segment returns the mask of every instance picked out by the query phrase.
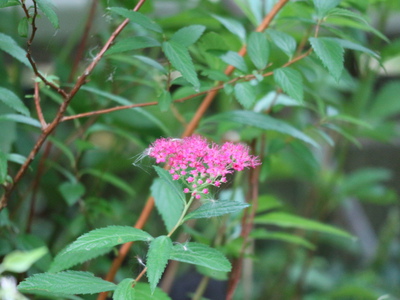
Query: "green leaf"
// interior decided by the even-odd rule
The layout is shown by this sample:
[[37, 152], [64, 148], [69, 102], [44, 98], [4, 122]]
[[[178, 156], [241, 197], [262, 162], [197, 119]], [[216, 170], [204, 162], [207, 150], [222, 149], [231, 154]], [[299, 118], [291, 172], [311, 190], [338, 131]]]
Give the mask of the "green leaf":
[[157, 209], [163, 220], [168, 232], [172, 230], [177, 223], [181, 215], [183, 210], [184, 204], [176, 192], [167, 181], [156, 177], [151, 187], [152, 196], [154, 197]]
[[46, 254], [48, 250], [46, 247], [42, 247], [29, 251], [21, 251], [17, 250], [10, 253], [5, 256], [3, 260], [2, 264], [0, 264], [0, 274], [3, 271], [8, 271], [12, 272], [21, 273], [27, 271], [32, 265], [34, 263]]
[[147, 29], [160, 33], [162, 33], [162, 28], [156, 23], [148, 17], [145, 15], [138, 12], [133, 11], [120, 7], [110, 7], [109, 10], [122, 16], [122, 17], [127, 18], [132, 22], [137, 24]]
[[192, 219], [209, 218], [223, 215], [237, 212], [247, 207], [249, 207], [249, 203], [227, 200], [220, 200], [214, 201], [214, 200], [201, 205], [199, 208], [198, 208], [185, 216], [184, 221]]
[[[93, 94], [95, 94], [104, 97], [121, 105], [131, 105], [134, 104], [127, 99], [107, 92], [103, 91], [93, 87], [83, 86], [79, 89], [82, 90], [87, 91]], [[136, 107], [131, 109], [140, 114], [148, 119], [160, 128], [167, 136], [168, 136], [172, 135], [168, 127], [163, 124], [160, 120], [151, 114], [147, 111], [139, 107]]]
[[81, 171], [81, 175], [85, 174], [89, 174], [98, 178], [113, 185], [118, 188], [124, 191], [128, 194], [132, 196], [135, 194], [135, 190], [133, 189], [131, 185], [127, 184], [127, 183], [117, 176], [111, 173], [95, 169], [85, 169]]
[[266, 130], [270, 130], [282, 133], [294, 137], [318, 148], [318, 144], [312, 139], [294, 127], [285, 122], [263, 114], [249, 111], [231, 111], [218, 114], [205, 120], [205, 122], [230, 122], [242, 124], [256, 127], [262, 129]]
[[168, 111], [172, 102], [172, 97], [170, 92], [165, 90], [164, 89], [161, 93], [160, 97], [159, 95], [158, 105], [162, 113]]
[[205, 30], [206, 28], [205, 26], [201, 25], [191, 25], [180, 29], [180, 30], [174, 33], [170, 40], [185, 47], [188, 47], [195, 43], [201, 36]]
[[206, 267], [215, 270], [225, 272], [229, 272], [231, 269], [231, 265], [228, 259], [219, 251], [206, 245], [198, 243], [191, 242], [184, 244], [178, 244], [173, 247], [170, 255], [170, 259]]
[[337, 38], [332, 38], [332, 39], [337, 41], [343, 48], [362, 52], [368, 54], [373, 57], [377, 59], [381, 58], [380, 57], [379, 54], [357, 43], [354, 43], [348, 40], [341, 39]]
[[55, 29], [59, 28], [59, 22], [58, 17], [54, 10], [55, 10], [55, 8], [52, 2], [47, 0], [36, 0], [36, 2], [39, 8], [49, 20]]
[[181, 186], [176, 180], [173, 180], [171, 174], [166, 170], [157, 166], [153, 166], [157, 173], [160, 178], [167, 182], [171, 189], [172, 190], [174, 191], [176, 197], [180, 199], [182, 203], [185, 203], [186, 199], [185, 195]]
[[289, 228], [298, 228], [306, 230], [315, 231], [322, 233], [334, 235], [341, 237], [353, 239], [354, 241], [354, 237], [348, 233], [344, 231], [329, 225], [324, 224], [316, 221], [282, 212], [272, 212], [255, 218], [254, 221], [257, 224], [265, 224], [272, 225], [280, 227]]
[[309, 249], [314, 250], [316, 246], [305, 239], [299, 236], [293, 234], [282, 232], [274, 232], [268, 231], [264, 229], [256, 229], [251, 232], [250, 236], [255, 239], [260, 239], [273, 240], [286, 242], [299, 245]]
[[27, 38], [26, 37], [28, 36], [29, 28], [29, 23], [28, 18], [24, 17], [19, 21], [18, 26], [18, 32], [19, 36]]
[[53, 145], [59, 149], [69, 160], [71, 167], [74, 167], [75, 165], [75, 156], [71, 149], [63, 142], [65, 141], [61, 141], [52, 136], [50, 136], [49, 139]]
[[4, 51], [18, 60], [29, 68], [33, 68], [32, 67], [26, 57], [26, 51], [19, 46], [12, 38], [2, 33], [0, 33], [0, 50]]
[[21, 3], [17, 0], [0, 0], [0, 8], [8, 7], [13, 6], [21, 5]]
[[146, 262], [147, 270], [147, 275], [152, 293], [154, 292], [159, 281], [165, 269], [168, 262], [173, 245], [170, 237], [166, 236], [159, 236], [152, 241], [150, 245], [149, 250], [147, 254], [147, 264]]
[[50, 268], [49, 272], [57, 272], [68, 268], [82, 262], [86, 261], [111, 250], [111, 248], [117, 245], [133, 241], [149, 241], [153, 239], [149, 234], [139, 229], [128, 226], [109, 226], [107, 227], [93, 230], [81, 236], [75, 241], [62, 250], [55, 258]]
[[288, 34], [283, 32], [270, 29], [266, 31], [269, 36], [275, 45], [279, 48], [287, 55], [288, 55], [290, 59], [293, 55], [296, 49], [296, 41], [292, 36]]
[[8, 172], [8, 156], [4, 153], [1, 150], [0, 152], [0, 184], [3, 184], [6, 180]]
[[258, 32], [252, 32], [249, 37], [247, 47], [247, 51], [250, 58], [253, 63], [257, 69], [261, 70], [265, 68], [267, 66], [269, 55], [269, 47], [267, 39], [264, 33]]
[[133, 57], [140, 60], [142, 62], [158, 70], [162, 73], [164, 74], [168, 74], [168, 71], [159, 63], [153, 59], [143, 56], [138, 55], [134, 55]]
[[126, 38], [115, 43], [115, 45], [111, 46], [111, 48], [107, 50], [106, 55], [110, 55], [134, 50], [152, 47], [156, 47], [161, 45], [158, 41], [150, 37], [144, 36], [133, 36], [135, 37]]
[[291, 97], [301, 103], [303, 102], [303, 83], [301, 74], [297, 71], [289, 67], [279, 68], [274, 71], [274, 80], [283, 90], [286, 93]]
[[334, 77], [336, 81], [339, 81], [343, 70], [344, 55], [344, 51], [343, 47], [339, 43], [339, 42], [332, 38], [308, 38], [316, 54], [319, 58], [324, 66], [328, 69], [329, 73]]
[[33, 126], [39, 128], [41, 128], [41, 126], [40, 122], [33, 118], [16, 114], [7, 114], [3, 115], [0, 115], [0, 121], [10, 121], [25, 124]]
[[65, 182], [59, 186], [59, 190], [64, 199], [70, 207], [71, 206], [73, 205], [84, 195], [85, 191], [85, 186], [78, 182]]
[[134, 279], [126, 278], [118, 284], [113, 295], [113, 300], [172, 300], [165, 292], [158, 288], [157, 287], [153, 295], [149, 285], [150, 284], [138, 282], [134, 283]]
[[199, 89], [200, 85], [192, 60], [187, 49], [187, 48], [172, 41], [168, 41], [163, 43], [162, 47], [165, 54], [172, 65], [175, 68], [180, 72], [185, 79], [195, 87], [195, 89]]
[[216, 19], [225, 27], [232, 33], [240, 38], [240, 40], [244, 43], [246, 39], [246, 31], [244, 27], [241, 23], [236, 20], [219, 16], [212, 14], [211, 13], [212, 17], [214, 17]]
[[245, 62], [242, 56], [240, 56], [237, 52], [231, 51], [229, 51], [225, 53], [217, 56], [222, 60], [229, 65], [231, 65], [243, 72], [247, 72], [248, 70]]
[[369, 118], [375, 121], [382, 121], [387, 118], [397, 115], [400, 111], [400, 101], [397, 99], [400, 94], [400, 80], [394, 80], [386, 83], [379, 91], [375, 98], [373, 103], [368, 112]]
[[29, 277], [18, 285], [18, 291], [31, 294], [39, 294], [43, 291], [54, 294], [65, 294], [69, 295], [80, 294], [91, 294], [109, 291], [113, 291], [117, 286], [113, 283], [94, 276], [92, 273], [87, 272], [73, 271], [66, 271], [55, 274], [51, 273], [46, 273], [36, 274], [30, 277]]
[[313, 0], [315, 7], [317, 11], [317, 15], [320, 19], [324, 17], [325, 17], [328, 12], [329, 11], [337, 6], [341, 1], [342, 0]]
[[247, 109], [251, 108], [254, 103], [255, 103], [256, 99], [255, 88], [251, 83], [247, 82], [242, 82], [244, 83], [239, 83], [234, 86], [234, 90], [235, 96], [236, 98], [243, 107]]

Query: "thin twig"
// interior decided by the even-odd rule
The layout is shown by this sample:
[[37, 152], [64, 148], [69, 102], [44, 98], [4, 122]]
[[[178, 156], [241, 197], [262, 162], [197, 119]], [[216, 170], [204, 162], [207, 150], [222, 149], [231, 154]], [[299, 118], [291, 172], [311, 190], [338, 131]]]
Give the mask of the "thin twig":
[[38, 118], [41, 124], [43, 130], [48, 126], [44, 118], [40, 103], [39, 83], [40, 82], [35, 81], [34, 88], [34, 97], [35, 107], [37, 112]]

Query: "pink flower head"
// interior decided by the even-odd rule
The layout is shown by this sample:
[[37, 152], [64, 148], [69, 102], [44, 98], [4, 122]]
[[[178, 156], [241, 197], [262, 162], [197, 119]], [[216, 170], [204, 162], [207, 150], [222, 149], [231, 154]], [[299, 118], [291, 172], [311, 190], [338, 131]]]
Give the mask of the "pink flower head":
[[[166, 162], [171, 168], [170, 172], [174, 180], [183, 179], [187, 183], [196, 182], [198, 185], [190, 187], [196, 198], [199, 196], [196, 189], [203, 192], [204, 194], [208, 193], [208, 189], [204, 189], [209, 185], [214, 185], [218, 187], [227, 180], [225, 175], [251, 167], [253, 168], [261, 164], [257, 157], [249, 154], [249, 149], [246, 145], [227, 142], [221, 146], [214, 143], [210, 143], [204, 138], [198, 135], [194, 135], [183, 139], [169, 138], [161, 138], [155, 141], [147, 150], [148, 155], [156, 159], [156, 163]], [[180, 176], [176, 172], [179, 170], [186, 170], [179, 172]]]

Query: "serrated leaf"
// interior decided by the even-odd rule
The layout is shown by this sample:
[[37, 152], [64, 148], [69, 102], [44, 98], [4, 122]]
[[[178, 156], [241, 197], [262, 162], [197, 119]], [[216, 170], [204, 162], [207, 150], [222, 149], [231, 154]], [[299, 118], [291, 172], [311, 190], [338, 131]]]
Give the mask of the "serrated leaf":
[[70, 207], [71, 206], [73, 205], [84, 195], [85, 191], [85, 186], [78, 182], [65, 182], [59, 186], [59, 188], [60, 192], [64, 199]]
[[248, 54], [251, 60], [257, 69], [261, 70], [265, 68], [267, 66], [269, 55], [269, 47], [267, 39], [264, 33], [258, 32], [252, 32], [249, 37], [247, 45], [247, 48]]
[[193, 44], [200, 38], [204, 31], [205, 31], [206, 27], [202, 25], [191, 25], [180, 29], [180, 30], [174, 33], [170, 40], [174, 42], [183, 46], [188, 47]]
[[165, 269], [168, 262], [173, 245], [170, 237], [166, 236], [159, 236], [152, 241], [150, 245], [149, 250], [147, 254], [147, 264], [146, 262], [147, 270], [147, 275], [152, 293], [154, 292], [159, 281]]
[[343, 70], [344, 54], [344, 49], [335, 39], [331, 38], [309, 38], [310, 44], [311, 42], [312, 47], [316, 54], [319, 58], [324, 66], [328, 69], [329, 73], [334, 77], [336, 81], [339, 81]]
[[152, 293], [149, 284], [145, 283], [138, 282], [134, 284], [134, 279], [126, 278], [118, 284], [114, 292], [113, 296], [113, 300], [172, 300], [165, 292], [158, 288], [157, 287], [153, 295]]
[[44, 273], [36, 274], [30, 277], [29, 277], [18, 285], [18, 290], [21, 292], [33, 294], [39, 294], [43, 291], [54, 294], [64, 294], [68, 295], [81, 294], [91, 294], [109, 291], [113, 291], [117, 286], [113, 283], [94, 276], [92, 273], [87, 272], [73, 271], [66, 271], [55, 274], [51, 273]]
[[55, 10], [55, 8], [52, 2], [47, 0], [36, 0], [36, 2], [39, 8], [49, 20], [55, 29], [59, 28], [59, 22], [58, 17], [54, 10]]
[[315, 231], [322, 233], [335, 235], [341, 237], [348, 238], [353, 240], [355, 238], [345, 231], [342, 230], [329, 225], [324, 224], [317, 221], [293, 215], [283, 212], [272, 212], [255, 218], [254, 221], [257, 224], [265, 224], [274, 225], [279, 227], [290, 228], [298, 228], [306, 230]]
[[303, 100], [303, 83], [301, 74], [297, 71], [289, 67], [284, 67], [286, 68], [281, 68], [274, 70], [274, 80], [283, 90], [286, 93], [291, 97], [301, 103]]
[[155, 60], [147, 57], [138, 55], [134, 55], [133, 57], [138, 59], [142, 62], [158, 70], [164, 74], [168, 74], [168, 71], [159, 63]]
[[243, 72], [247, 72], [248, 70], [245, 62], [242, 56], [240, 56], [237, 52], [231, 51], [226, 52], [226, 53], [219, 55], [219, 58], [229, 65], [231, 65]]
[[153, 166], [157, 173], [159, 177], [168, 183], [168, 184], [174, 192], [177, 197], [178, 198], [184, 203], [186, 200], [186, 198], [182, 188], [178, 181], [172, 179], [172, 177], [170, 173], [166, 170], [157, 166]]
[[129, 19], [130, 21], [139, 25], [147, 29], [160, 33], [162, 33], [162, 28], [156, 23], [155, 22], [145, 15], [138, 12], [133, 11], [120, 7], [110, 7], [109, 10], [122, 16]]
[[39, 128], [41, 128], [41, 126], [40, 122], [33, 118], [21, 115], [15, 114], [6, 114], [4, 115], [0, 115], [0, 121], [8, 121], [20, 123], [30, 125]]
[[153, 239], [149, 234], [139, 229], [128, 226], [111, 226], [93, 230], [81, 236], [75, 241], [62, 250], [55, 258], [48, 272], [57, 272], [66, 269], [79, 263], [86, 261], [110, 251], [114, 246], [128, 242], [135, 241], [149, 241]]
[[205, 120], [205, 122], [232, 122], [252, 126], [266, 130], [270, 130], [286, 134], [316, 147], [319, 145], [312, 139], [294, 127], [285, 122], [266, 115], [254, 112], [248, 111], [231, 111], [218, 114]]
[[0, 33], [0, 50], [1, 50], [7, 53], [12, 56], [25, 65], [29, 68], [33, 68], [32, 67], [26, 57], [26, 51], [17, 44], [11, 37], [6, 35], [2, 33]]
[[292, 36], [288, 34], [283, 32], [270, 29], [269, 28], [266, 32], [270, 37], [273, 43], [279, 48], [287, 55], [288, 55], [290, 59], [293, 55], [296, 49], [296, 41]]
[[172, 230], [177, 223], [181, 215], [183, 210], [184, 204], [183, 202], [169, 183], [162, 179], [156, 178], [153, 183], [151, 187], [152, 196], [154, 197], [157, 210], [161, 216], [163, 220], [168, 232]]
[[10, 253], [5, 256], [3, 260], [2, 264], [0, 264], [0, 271], [8, 271], [12, 272], [21, 273], [27, 271], [32, 265], [34, 263], [46, 254], [48, 250], [46, 247], [41, 247], [36, 249], [28, 251], [21, 251], [17, 250]]
[[107, 50], [106, 55], [110, 55], [118, 53], [122, 53], [128, 51], [136, 50], [139, 49], [152, 47], [156, 47], [161, 45], [158, 41], [150, 37], [144, 36], [133, 36], [135, 37], [126, 38], [117, 42], [111, 48]]
[[251, 108], [252, 106], [255, 102], [256, 98], [255, 87], [253, 86], [248, 82], [242, 82], [244, 83], [239, 83], [234, 86], [234, 93], [236, 98], [243, 107], [247, 109]]
[[328, 12], [332, 9], [336, 7], [341, 1], [342, 0], [313, 0], [315, 8], [316, 8], [318, 17], [321, 18], [325, 17]]
[[8, 172], [8, 156], [0, 150], [0, 184], [3, 184], [6, 180]]
[[23, 37], [27, 37], [29, 30], [29, 25], [28, 18], [24, 17], [18, 22], [18, 32], [19, 36]]
[[180, 244], [174, 245], [170, 255], [170, 259], [206, 267], [215, 270], [225, 272], [229, 272], [231, 269], [231, 265], [228, 259], [219, 251], [206, 245], [198, 243], [190, 242], [191, 243]]
[[219, 16], [212, 14], [212, 18], [213, 17], [219, 21], [223, 26], [227, 28], [230, 32], [239, 37], [242, 42], [245, 42], [246, 36], [246, 31], [244, 27], [241, 23], [236, 20]]
[[171, 63], [173, 67], [177, 69], [187, 81], [193, 85], [196, 90], [200, 87], [200, 83], [197, 76], [192, 60], [187, 49], [187, 48], [172, 41], [168, 41], [163, 43], [162, 47], [164, 52], [168, 59]]
[[172, 102], [172, 97], [170, 92], [169, 91], [163, 90], [160, 95], [159, 98], [158, 102], [158, 106], [162, 112], [164, 112], [168, 111]]
[[271, 232], [264, 229], [256, 229], [258, 230], [253, 230], [250, 235], [252, 238], [257, 239], [261, 239], [274, 240], [286, 242], [299, 245], [309, 249], [314, 250], [316, 246], [305, 239], [299, 236], [293, 234], [282, 232]]
[[184, 221], [192, 219], [207, 218], [215, 217], [240, 211], [245, 208], [250, 206], [248, 203], [228, 200], [217, 200], [219, 201], [214, 201], [203, 204], [198, 208], [188, 214], [184, 217]]

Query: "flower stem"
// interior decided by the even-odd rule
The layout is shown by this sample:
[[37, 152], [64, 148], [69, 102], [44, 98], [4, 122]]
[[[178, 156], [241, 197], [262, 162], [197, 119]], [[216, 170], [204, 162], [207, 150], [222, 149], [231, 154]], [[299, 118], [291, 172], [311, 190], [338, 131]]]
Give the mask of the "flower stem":
[[193, 202], [195, 198], [196, 197], [192, 196], [191, 197], [188, 202], [185, 206], [180, 217], [178, 221], [174, 227], [168, 234], [167, 236], [170, 237], [176, 230], [180, 225], [182, 225], [183, 218], [184, 218], [188, 210]]

